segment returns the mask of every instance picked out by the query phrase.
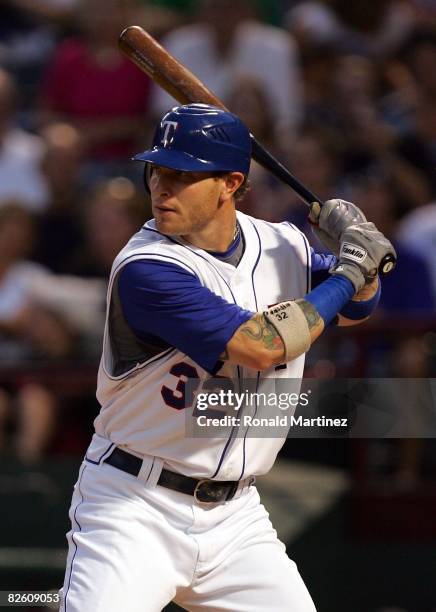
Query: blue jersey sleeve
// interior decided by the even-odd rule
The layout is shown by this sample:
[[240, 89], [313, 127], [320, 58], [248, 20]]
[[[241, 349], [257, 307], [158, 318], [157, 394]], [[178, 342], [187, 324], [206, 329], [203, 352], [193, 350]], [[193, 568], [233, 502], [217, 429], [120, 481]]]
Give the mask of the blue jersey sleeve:
[[144, 259], [129, 263], [121, 271], [118, 283], [119, 294], [123, 313], [132, 331], [140, 338], [145, 339], [148, 334], [158, 336], [190, 357], [203, 368], [210, 372], [214, 372], [220, 355], [239, 326], [252, 317], [253, 313], [228, 302], [202, 285], [197, 277], [180, 266], [162, 261]]
[[336, 257], [332, 254], [316, 253], [312, 247], [311, 250], [311, 284], [313, 289], [330, 277], [328, 271], [332, 265], [336, 264]]

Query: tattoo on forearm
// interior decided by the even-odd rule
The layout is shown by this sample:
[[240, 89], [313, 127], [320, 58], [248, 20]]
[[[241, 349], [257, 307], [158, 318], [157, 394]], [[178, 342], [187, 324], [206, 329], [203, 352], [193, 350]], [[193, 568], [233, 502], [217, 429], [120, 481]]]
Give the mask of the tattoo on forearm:
[[303, 299], [297, 299], [296, 302], [302, 311], [305, 316], [310, 330], [311, 330], [318, 326], [321, 322], [321, 317], [315, 307], [309, 302]]
[[253, 340], [261, 341], [265, 347], [271, 350], [283, 349], [283, 344], [281, 339], [274, 326], [267, 321], [262, 314], [256, 314], [253, 318], [248, 321], [239, 331]]

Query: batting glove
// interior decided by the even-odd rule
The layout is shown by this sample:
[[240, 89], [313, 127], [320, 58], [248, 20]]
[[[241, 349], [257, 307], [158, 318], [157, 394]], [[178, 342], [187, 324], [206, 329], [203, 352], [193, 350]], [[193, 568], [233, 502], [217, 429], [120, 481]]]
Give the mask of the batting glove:
[[362, 210], [352, 203], [339, 199], [333, 199], [325, 202], [322, 207], [316, 202], [311, 205], [310, 213], [308, 219], [314, 233], [325, 247], [327, 247], [333, 254], [338, 255], [340, 247], [340, 241], [342, 233], [349, 227], [361, 223], [365, 223], [367, 220]]
[[396, 255], [395, 249], [391, 243], [376, 227], [371, 221], [348, 227], [341, 235], [340, 250], [338, 261], [330, 270], [330, 274], [344, 276], [351, 281], [357, 293], [364, 285], [372, 282], [377, 275], [380, 264], [382, 260], [386, 255], [391, 254]]

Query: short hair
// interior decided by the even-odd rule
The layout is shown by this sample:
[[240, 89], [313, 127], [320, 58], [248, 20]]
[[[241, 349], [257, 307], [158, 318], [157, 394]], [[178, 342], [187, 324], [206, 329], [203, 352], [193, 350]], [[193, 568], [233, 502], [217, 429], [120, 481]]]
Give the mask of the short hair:
[[243, 183], [241, 185], [236, 191], [234, 195], [235, 202], [240, 202], [246, 195], [250, 190], [251, 189], [251, 185], [248, 176], [245, 176], [244, 179]]
[[[234, 193], [233, 196], [236, 202], [240, 202], [244, 198], [251, 188], [251, 185], [247, 174], [246, 176], [245, 174], [243, 182]], [[223, 171], [214, 173], [214, 177], [218, 178], [223, 177], [231, 173], [229, 172]]]

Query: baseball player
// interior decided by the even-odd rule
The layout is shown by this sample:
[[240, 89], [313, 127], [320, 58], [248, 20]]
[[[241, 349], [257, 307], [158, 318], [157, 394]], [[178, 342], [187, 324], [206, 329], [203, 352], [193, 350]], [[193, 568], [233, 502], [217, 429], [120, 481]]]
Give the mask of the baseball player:
[[[269, 471], [286, 437], [252, 438], [248, 427], [230, 426], [227, 436], [188, 437], [185, 424], [194, 417], [194, 399], [188, 381], [194, 381], [198, 390], [217, 374], [241, 382], [246, 378], [256, 379], [259, 391], [268, 380], [279, 378], [298, 379], [302, 378], [305, 353], [329, 323], [351, 323], [369, 316], [377, 303], [381, 287], [375, 273], [382, 258], [394, 248], [355, 205], [334, 199], [310, 214], [317, 234], [338, 257], [314, 255], [301, 231], [289, 223], [270, 224], [235, 211], [235, 203], [245, 190], [251, 155], [250, 137], [246, 127], [235, 115], [211, 106], [194, 104], [172, 108], [162, 119], [155, 132], [152, 148], [134, 157], [145, 164], [147, 186], [151, 194], [154, 217], [135, 234], [114, 261], [108, 289], [106, 326], [97, 390], [101, 411], [95, 422], [95, 432], [79, 473], [70, 511], [69, 553], [60, 609], [65, 612], [156, 612], [173, 600], [187, 610], [246, 612], [312, 612], [316, 609], [293, 561], [288, 558], [256, 491], [255, 477]], [[328, 278], [311, 290], [312, 271], [329, 269]], [[258, 416], [268, 413], [268, 407], [257, 405]]]

